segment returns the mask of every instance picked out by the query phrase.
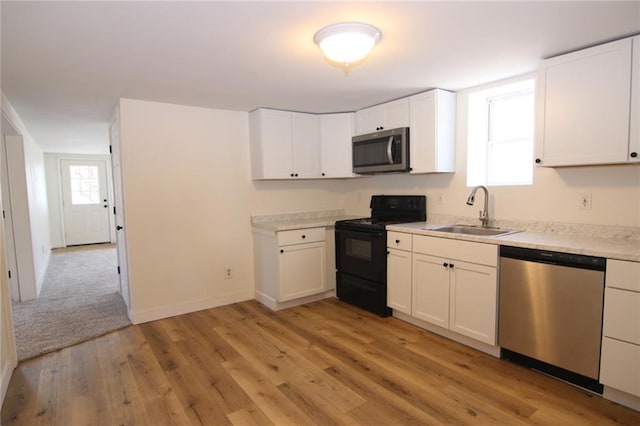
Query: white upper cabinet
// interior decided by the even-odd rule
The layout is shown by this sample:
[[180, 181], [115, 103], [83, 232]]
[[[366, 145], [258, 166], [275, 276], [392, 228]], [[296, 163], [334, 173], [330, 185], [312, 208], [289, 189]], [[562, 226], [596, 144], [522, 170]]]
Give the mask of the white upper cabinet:
[[288, 178], [292, 171], [293, 157], [291, 123], [291, 113], [286, 111], [259, 109], [250, 113], [250, 134], [252, 169], [252, 175], [254, 179], [275, 179]]
[[252, 179], [307, 179], [327, 177], [353, 177], [351, 159], [351, 139], [353, 132], [353, 113], [319, 115], [267, 109], [259, 109], [249, 113], [252, 172]]
[[630, 126], [629, 157], [629, 162], [640, 162], [640, 36], [635, 36], [632, 40], [633, 50], [632, 59], [633, 57], [632, 71], [632, 75], [631, 79], [632, 83], [631, 101]]
[[319, 117], [313, 114], [297, 113], [291, 113], [292, 149], [292, 163], [290, 177], [301, 178], [314, 178], [320, 176], [320, 130]]
[[[640, 115], [636, 98], [634, 107], [630, 110], [632, 77], [632, 50], [640, 38], [628, 38], [545, 60], [540, 66], [537, 84], [537, 118], [536, 163], [542, 166], [561, 166], [623, 163], [638, 160], [638, 122]], [[637, 99], [638, 84], [639, 69], [634, 69], [634, 93]]]
[[456, 97], [455, 93], [438, 89], [409, 97], [410, 113], [410, 162], [412, 174], [423, 173], [455, 172], [455, 119]]
[[378, 105], [360, 110], [355, 113], [356, 127], [356, 135], [369, 133], [401, 127], [408, 127], [410, 122], [409, 113], [409, 98], [403, 98], [397, 100]]
[[320, 138], [321, 156], [320, 160], [321, 168], [321, 176], [329, 178], [353, 177], [352, 154], [352, 137], [354, 129], [354, 113], [339, 113], [335, 114], [326, 114], [320, 115]]

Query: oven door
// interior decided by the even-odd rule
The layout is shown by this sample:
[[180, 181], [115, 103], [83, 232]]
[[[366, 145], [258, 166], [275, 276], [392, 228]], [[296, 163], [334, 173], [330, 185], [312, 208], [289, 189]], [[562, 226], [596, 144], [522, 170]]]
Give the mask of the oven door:
[[361, 231], [341, 229], [337, 226], [335, 230], [336, 240], [336, 267], [339, 272], [349, 274], [364, 279], [386, 284], [386, 236], [385, 231], [375, 230]]

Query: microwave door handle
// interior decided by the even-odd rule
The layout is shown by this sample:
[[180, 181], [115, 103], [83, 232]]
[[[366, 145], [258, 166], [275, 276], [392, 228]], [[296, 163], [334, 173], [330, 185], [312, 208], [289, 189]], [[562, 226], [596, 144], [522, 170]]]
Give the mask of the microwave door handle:
[[390, 136], [387, 145], [387, 154], [389, 162], [389, 164], [394, 164], [394, 160], [393, 156], [392, 147], [394, 139], [394, 137], [392, 136]]

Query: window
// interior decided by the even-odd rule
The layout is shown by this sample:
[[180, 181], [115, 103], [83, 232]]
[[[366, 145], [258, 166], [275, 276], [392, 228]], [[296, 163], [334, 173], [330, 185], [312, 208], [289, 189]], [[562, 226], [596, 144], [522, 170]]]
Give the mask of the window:
[[98, 166], [69, 165], [71, 189], [71, 201], [73, 205], [99, 204], [100, 200], [100, 195], [98, 171]]
[[534, 78], [524, 80], [474, 92], [469, 95], [468, 128], [467, 186], [485, 185], [493, 186], [502, 185], [528, 185], [532, 184], [533, 163], [534, 102]]

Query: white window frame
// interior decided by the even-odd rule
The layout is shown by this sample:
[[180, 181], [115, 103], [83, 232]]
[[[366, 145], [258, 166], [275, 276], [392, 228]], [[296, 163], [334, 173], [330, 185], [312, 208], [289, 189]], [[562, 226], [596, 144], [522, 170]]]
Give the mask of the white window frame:
[[[535, 93], [535, 74], [530, 74], [470, 90], [468, 95], [467, 140], [467, 186], [472, 187], [480, 185], [491, 186], [502, 186], [531, 185], [533, 181], [533, 165], [534, 135], [532, 134], [529, 146], [531, 159], [531, 172], [527, 179], [516, 180], [512, 181], [494, 182], [489, 182], [489, 173], [490, 151], [493, 143], [490, 139], [489, 121], [490, 117], [490, 102], [496, 99], [528, 93]], [[533, 110], [535, 111], [535, 104]]]

